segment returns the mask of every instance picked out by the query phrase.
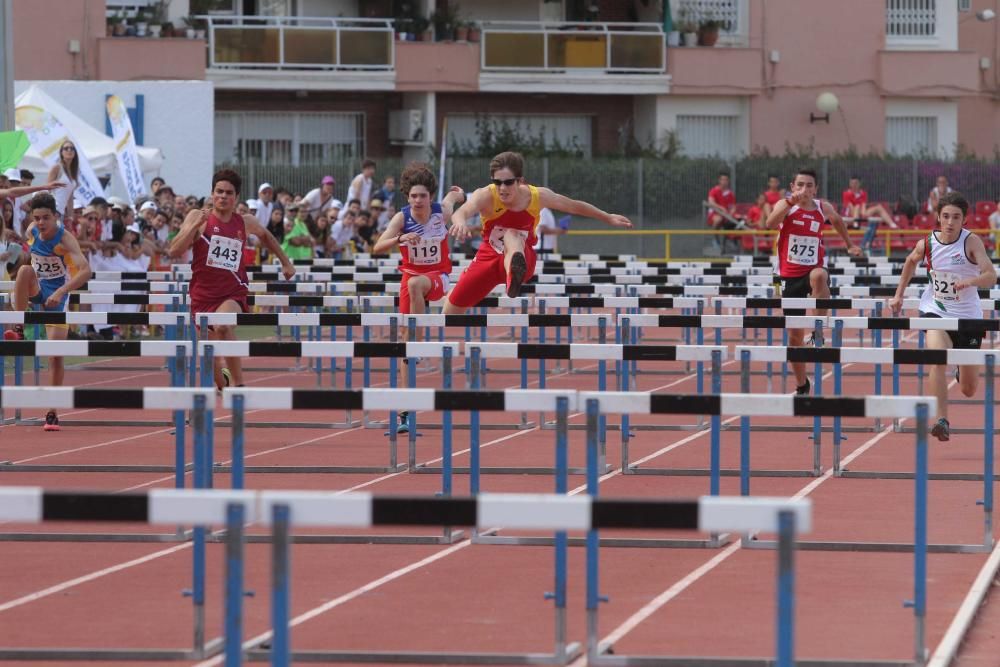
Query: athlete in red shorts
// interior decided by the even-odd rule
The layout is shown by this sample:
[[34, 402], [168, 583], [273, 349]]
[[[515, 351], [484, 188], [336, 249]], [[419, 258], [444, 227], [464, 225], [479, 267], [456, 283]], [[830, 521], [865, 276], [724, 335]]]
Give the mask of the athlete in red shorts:
[[545, 188], [526, 184], [523, 179], [523, 156], [514, 152], [505, 152], [494, 157], [490, 164], [491, 184], [474, 192], [453, 216], [453, 227], [464, 227], [468, 218], [477, 212], [483, 220], [483, 241], [473, 261], [462, 274], [456, 286], [449, 295], [444, 310], [444, 314], [460, 314], [478, 303], [498, 284], [505, 283], [509, 297], [518, 297], [522, 284], [535, 274], [535, 254], [533, 248], [540, 209], [546, 208], [601, 220], [614, 227], [631, 229], [632, 223], [622, 215], [606, 213], [589, 203], [569, 198]]
[[[409, 204], [395, 214], [372, 250], [374, 254], [386, 253], [398, 244], [402, 257], [400, 267], [402, 274], [399, 308], [402, 314], [426, 312], [426, 303], [442, 298], [447, 291], [452, 264], [448, 248], [448, 228], [454, 207], [465, 196], [460, 188], [453, 188], [440, 204], [431, 202], [432, 194], [437, 188], [437, 180], [427, 163], [410, 163], [402, 173], [401, 191], [407, 198]], [[467, 232], [466, 228], [452, 228], [455, 235]]]
[[[283, 275], [290, 280], [295, 274], [295, 269], [272, 234], [252, 215], [237, 215], [235, 209], [242, 182], [241, 177], [233, 170], [222, 170], [213, 175], [211, 206], [204, 209], [190, 211], [170, 246], [169, 253], [172, 258], [181, 257], [193, 244], [192, 277], [190, 283], [190, 310], [193, 318], [199, 313], [226, 312], [232, 313], [247, 312], [248, 279], [242, 256], [247, 250], [247, 237], [252, 234], [281, 262]], [[221, 389], [228, 383], [229, 377], [238, 386], [244, 384], [240, 357], [227, 357], [224, 371], [221, 358], [216, 358], [214, 371], [216, 386]], [[214, 326], [209, 329], [208, 336], [210, 340], [235, 340], [235, 326]]]

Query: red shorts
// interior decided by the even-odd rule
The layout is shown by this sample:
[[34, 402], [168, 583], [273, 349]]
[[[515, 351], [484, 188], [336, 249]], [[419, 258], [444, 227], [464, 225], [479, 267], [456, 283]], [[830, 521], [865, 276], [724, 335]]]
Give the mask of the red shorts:
[[[487, 296], [494, 287], [501, 284], [506, 284], [506, 271], [504, 265], [504, 256], [494, 252], [488, 244], [484, 243], [473, 260], [461, 275], [458, 282], [449, 295], [448, 300], [455, 306], [466, 308], [474, 306]], [[535, 274], [536, 254], [532, 247], [526, 246], [524, 252], [527, 268], [523, 283], [527, 282]], [[488, 252], [483, 252], [483, 248], [488, 248]]]
[[[214, 313], [226, 301], [233, 301], [238, 304], [242, 313], [249, 312], [247, 293], [228, 296], [220, 300], [206, 301], [195, 301], [193, 295], [190, 305], [190, 311], [193, 317], [198, 313]], [[200, 327], [200, 322], [195, 322], [196, 327]]]
[[439, 272], [435, 272], [416, 274], [409, 274], [404, 272], [401, 282], [401, 287], [399, 295], [399, 307], [400, 313], [405, 314], [410, 313], [410, 299], [408, 282], [411, 276], [418, 275], [424, 276], [430, 280], [431, 288], [425, 296], [425, 302], [435, 301], [442, 298], [447, 290], [449, 282], [449, 275]]

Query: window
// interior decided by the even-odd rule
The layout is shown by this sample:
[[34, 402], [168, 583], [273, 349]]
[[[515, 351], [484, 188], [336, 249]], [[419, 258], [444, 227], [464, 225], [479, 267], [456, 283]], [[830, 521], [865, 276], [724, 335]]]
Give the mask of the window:
[[886, 0], [886, 34], [890, 37], [919, 38], [932, 38], [936, 35], [937, 27], [937, 0]]
[[934, 155], [938, 152], [938, 138], [937, 117], [931, 116], [896, 116], [886, 118], [886, 149], [889, 154], [902, 156], [907, 155], [917, 155], [921, 156]]
[[680, 0], [676, 15], [673, 16], [674, 21], [687, 20], [692, 21], [696, 24], [709, 19], [713, 19], [721, 22], [721, 32], [725, 34], [737, 34], [742, 32], [740, 22], [740, 0]]
[[585, 157], [592, 154], [592, 140], [591, 117], [582, 115], [546, 115], [490, 114], [489, 116], [475, 115], [448, 115], [448, 145], [460, 151], [467, 147], [478, 147], [481, 143], [480, 131], [487, 128], [495, 137], [504, 132], [511, 132], [521, 139], [533, 139], [541, 137], [547, 149], [551, 150], [559, 148], [582, 153]]
[[346, 158], [364, 156], [364, 115], [360, 113], [305, 113], [237, 112], [217, 112], [215, 119], [215, 162], [259, 163], [293, 165], [322, 164]]
[[733, 157], [739, 154], [742, 145], [739, 129], [740, 116], [732, 115], [677, 115], [676, 120], [676, 132], [683, 154], [692, 157]]

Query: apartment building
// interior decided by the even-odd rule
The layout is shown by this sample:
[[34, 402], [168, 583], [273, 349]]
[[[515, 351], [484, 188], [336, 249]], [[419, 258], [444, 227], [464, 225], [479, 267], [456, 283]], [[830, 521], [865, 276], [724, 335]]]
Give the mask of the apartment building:
[[[988, 157], [1000, 149], [1000, 87], [997, 0], [505, 0], [245, 0], [14, 0], [15, 78], [96, 80], [205, 79], [214, 85], [214, 159], [306, 165], [348, 155], [422, 157], [442, 144], [445, 126], [450, 147], [475, 140], [477, 120], [500, 119], [551, 142], [577, 146], [586, 154], [613, 154], [631, 136], [642, 146], [677, 139], [686, 155], [730, 157], [761, 150], [781, 154], [788, 147], [813, 145], [821, 153], [848, 149], [951, 156], [958, 146]], [[187, 22], [204, 30], [204, 38], [109, 36], [108, 17], [127, 16], [130, 23], [154, 9], [177, 26], [195, 10], [205, 11]], [[678, 35], [714, 23], [721, 28], [715, 45], [683, 46], [696, 38]]]

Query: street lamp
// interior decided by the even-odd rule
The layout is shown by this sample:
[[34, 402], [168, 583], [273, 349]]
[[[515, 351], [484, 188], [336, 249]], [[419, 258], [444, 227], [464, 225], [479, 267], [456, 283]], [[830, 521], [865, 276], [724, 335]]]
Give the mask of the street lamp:
[[820, 93], [816, 100], [816, 108], [823, 113], [819, 114], [810, 113], [810, 123], [820, 122], [821, 121], [829, 124], [830, 120], [830, 114], [838, 110], [839, 106], [839, 101], [835, 94], [829, 91]]

